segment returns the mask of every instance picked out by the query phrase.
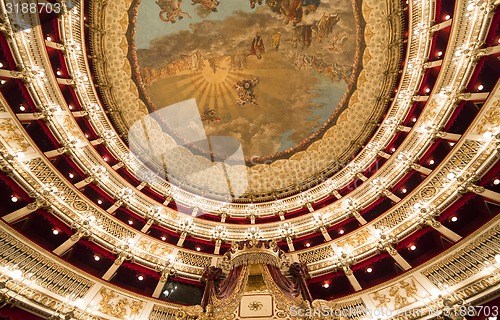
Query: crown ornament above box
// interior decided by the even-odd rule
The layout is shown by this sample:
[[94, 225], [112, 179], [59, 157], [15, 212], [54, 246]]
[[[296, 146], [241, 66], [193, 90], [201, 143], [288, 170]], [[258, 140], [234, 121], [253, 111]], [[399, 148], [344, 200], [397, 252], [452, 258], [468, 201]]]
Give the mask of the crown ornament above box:
[[233, 242], [230, 248], [223, 257], [221, 267], [225, 272], [228, 272], [239, 266], [257, 264], [272, 265], [281, 269], [288, 269], [290, 262], [284, 251], [279, 248], [275, 240], [254, 240], [248, 240], [237, 242]]

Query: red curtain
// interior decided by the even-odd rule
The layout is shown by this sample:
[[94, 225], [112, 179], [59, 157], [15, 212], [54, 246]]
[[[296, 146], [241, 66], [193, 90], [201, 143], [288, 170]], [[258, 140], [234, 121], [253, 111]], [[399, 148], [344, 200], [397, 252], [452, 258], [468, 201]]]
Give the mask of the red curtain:
[[228, 298], [232, 294], [233, 294], [237, 286], [239, 277], [241, 276], [242, 266], [233, 269], [229, 274], [225, 280], [221, 281], [222, 273], [221, 268], [217, 268], [213, 266], [205, 268], [202, 278], [202, 281], [206, 281], [206, 284], [201, 302], [201, 305], [204, 309], [210, 302], [212, 294], [214, 293], [218, 299], [223, 299]]
[[289, 270], [292, 277], [294, 283], [296, 287], [302, 295], [303, 299], [312, 302], [313, 300], [306, 281], [310, 276], [306, 264], [304, 263], [295, 262], [290, 266]]
[[295, 298], [299, 296], [300, 294], [300, 290], [295, 284], [293, 281], [289, 279], [284, 276], [279, 268], [275, 266], [269, 265], [267, 265], [267, 267], [273, 280], [280, 289], [291, 298]]

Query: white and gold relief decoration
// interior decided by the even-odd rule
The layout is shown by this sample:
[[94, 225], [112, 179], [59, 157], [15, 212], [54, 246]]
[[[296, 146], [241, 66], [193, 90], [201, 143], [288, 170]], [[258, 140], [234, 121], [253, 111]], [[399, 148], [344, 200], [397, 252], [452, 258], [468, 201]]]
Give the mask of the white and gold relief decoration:
[[370, 298], [377, 309], [397, 310], [408, 306], [416, 302], [425, 297], [428, 297], [430, 294], [413, 276], [394, 283], [390, 286], [384, 288], [369, 295]]
[[90, 303], [90, 305], [97, 306], [96, 311], [113, 318], [122, 319], [138, 319], [144, 307], [144, 302], [124, 296], [124, 295], [112, 289], [102, 288]]
[[242, 295], [239, 308], [239, 318], [244, 319], [260, 319], [265, 318], [269, 319], [273, 317], [274, 313], [274, 306], [273, 297], [270, 295], [263, 295], [265, 294], [256, 295], [250, 294], [252, 295]]

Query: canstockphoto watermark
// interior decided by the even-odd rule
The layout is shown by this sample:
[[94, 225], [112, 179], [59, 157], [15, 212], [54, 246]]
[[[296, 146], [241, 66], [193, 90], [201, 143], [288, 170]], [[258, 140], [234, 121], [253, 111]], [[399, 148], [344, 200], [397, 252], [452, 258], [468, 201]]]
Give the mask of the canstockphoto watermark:
[[356, 307], [339, 309], [327, 306], [323, 306], [315, 308], [301, 308], [297, 306], [292, 306], [289, 311], [290, 317], [346, 317], [361, 316], [366, 314], [367, 309], [361, 306]]
[[[29, 32], [39, 25], [41, 25], [54, 20], [63, 15], [67, 15], [72, 11], [76, 12], [79, 9], [80, 1], [74, 0], [40, 0], [36, 1], [24, 0], [7, 0], [3, 1], [0, 1], [0, 11], [9, 22], [12, 32], [28, 31]], [[55, 34], [47, 34], [47, 40], [51, 41]]]
[[397, 317], [406, 316], [417, 317], [432, 316], [436, 317], [441, 315], [466, 316], [482, 315], [493, 316], [497, 316], [499, 312], [498, 307], [489, 308], [471, 306], [469, 307], [464, 306], [462, 307], [449, 309], [429, 308], [403, 309], [393, 310], [386, 308], [377, 308], [373, 309], [360, 306], [339, 309], [327, 306], [324, 306], [312, 308], [303, 308], [296, 306], [292, 306], [289, 311], [290, 317], [348, 317], [367, 317], [375, 319], [384, 319], [399, 316]]

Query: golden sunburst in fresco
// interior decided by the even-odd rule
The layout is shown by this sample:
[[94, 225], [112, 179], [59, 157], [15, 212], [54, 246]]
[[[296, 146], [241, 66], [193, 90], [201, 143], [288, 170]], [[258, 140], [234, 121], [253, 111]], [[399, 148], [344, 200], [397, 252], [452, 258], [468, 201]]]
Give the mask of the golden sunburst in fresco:
[[138, 84], [152, 112], [186, 100], [195, 98], [207, 136], [229, 136], [239, 140], [247, 160], [258, 163], [286, 157], [306, 147], [332, 125], [346, 105], [355, 87], [363, 47], [362, 36], [363, 24], [359, 10], [359, 0], [269, 0], [261, 2], [250, 0], [201, 0], [192, 2], [172, 0], [142, 0], [136, 7], [135, 28], [130, 40], [135, 43], [132, 59], [135, 63]]

